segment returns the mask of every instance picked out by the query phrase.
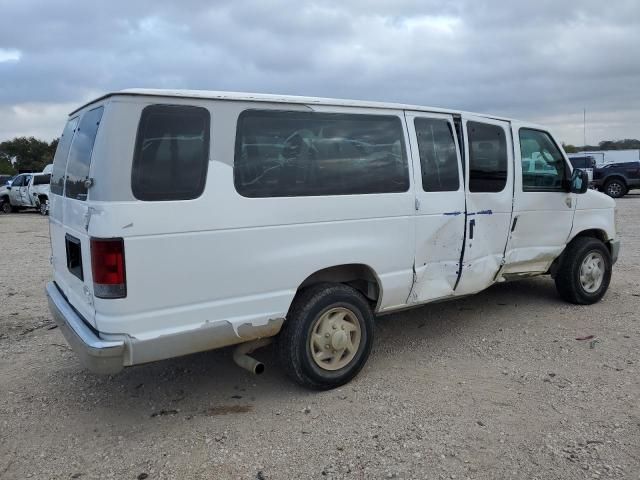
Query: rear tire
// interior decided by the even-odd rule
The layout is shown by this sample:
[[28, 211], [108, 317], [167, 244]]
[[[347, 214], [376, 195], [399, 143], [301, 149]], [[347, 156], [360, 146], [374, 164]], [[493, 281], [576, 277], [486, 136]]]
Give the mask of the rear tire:
[[612, 269], [612, 262], [609, 250], [600, 240], [590, 237], [578, 237], [569, 244], [564, 253], [564, 257], [555, 277], [556, 290], [565, 301], [576, 304], [585, 305], [596, 303], [605, 295], [611, 279]]
[[45, 216], [48, 215], [48, 203], [47, 205], [48, 200], [46, 198], [44, 199], [40, 199], [39, 207], [39, 211], [41, 215]]
[[289, 377], [297, 383], [305, 387], [317, 390], [325, 390], [338, 387], [352, 380], [364, 366], [371, 350], [374, 334], [374, 319], [372, 310], [366, 298], [352, 287], [343, 284], [321, 283], [310, 287], [298, 293], [292, 304], [281, 332], [278, 338], [278, 351], [281, 365]]
[[626, 184], [622, 180], [616, 179], [610, 179], [605, 185], [603, 189], [604, 193], [613, 198], [621, 198], [626, 194], [628, 190]]

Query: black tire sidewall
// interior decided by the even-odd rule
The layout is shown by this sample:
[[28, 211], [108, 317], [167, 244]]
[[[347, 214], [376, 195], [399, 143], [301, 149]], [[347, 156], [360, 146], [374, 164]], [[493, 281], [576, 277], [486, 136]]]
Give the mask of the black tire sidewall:
[[0, 205], [0, 209], [3, 213], [7, 213], [7, 214], [12, 212], [12, 209], [10, 203], [6, 202], [2, 202]]
[[[368, 359], [374, 339], [374, 314], [369, 302], [360, 292], [346, 284], [332, 283], [323, 283], [308, 287], [297, 294], [288, 313], [284, 326], [278, 337], [278, 352], [281, 364], [289, 377], [301, 386], [317, 390], [326, 390], [338, 387], [347, 383], [359, 373]], [[358, 320], [361, 330], [361, 338], [357, 353], [347, 366], [335, 371], [324, 370], [316, 364], [312, 357], [309, 341], [313, 326], [319, 317], [328, 310], [339, 306], [349, 309]]]
[[[591, 304], [601, 299], [605, 294], [610, 282], [612, 271], [612, 264], [610, 254], [606, 246], [600, 242], [595, 241], [582, 248], [576, 258], [576, 260], [572, 266], [572, 278], [575, 283], [575, 288], [576, 292], [585, 303]], [[580, 272], [582, 264], [586, 257], [593, 252], [600, 253], [605, 264], [605, 270], [601, 285], [596, 292], [587, 292], [583, 287], [580, 280]]]
[[[366, 318], [367, 314], [354, 298], [344, 295], [348, 298], [339, 299], [340, 293], [326, 297], [314, 304], [309, 310], [304, 322], [305, 344], [298, 347], [304, 350], [299, 352], [303, 372], [313, 381], [343, 383], [357, 374], [363, 366], [370, 349], [372, 333]], [[361, 333], [360, 343], [356, 354], [349, 364], [340, 369], [333, 371], [323, 369], [316, 364], [312, 357], [309, 341], [313, 327], [318, 318], [331, 309], [341, 307], [351, 311], [359, 322]]]

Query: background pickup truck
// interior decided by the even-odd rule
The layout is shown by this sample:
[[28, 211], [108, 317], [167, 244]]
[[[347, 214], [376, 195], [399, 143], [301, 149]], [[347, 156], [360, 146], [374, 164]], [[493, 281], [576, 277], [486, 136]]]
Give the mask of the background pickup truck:
[[619, 198], [624, 196], [630, 189], [640, 189], [640, 161], [632, 161], [634, 162], [611, 163], [598, 166], [594, 169], [593, 178], [593, 186], [613, 198]]
[[50, 177], [49, 173], [29, 173], [17, 175], [10, 183], [0, 187], [0, 210], [5, 213], [16, 212], [22, 209], [29, 208], [33, 208], [38, 209], [42, 215], [48, 214]]

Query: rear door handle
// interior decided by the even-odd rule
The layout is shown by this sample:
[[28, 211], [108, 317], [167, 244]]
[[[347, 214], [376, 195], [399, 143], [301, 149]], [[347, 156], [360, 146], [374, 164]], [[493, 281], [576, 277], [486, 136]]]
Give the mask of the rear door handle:
[[475, 219], [471, 219], [469, 223], [469, 239], [472, 240], [474, 236]]

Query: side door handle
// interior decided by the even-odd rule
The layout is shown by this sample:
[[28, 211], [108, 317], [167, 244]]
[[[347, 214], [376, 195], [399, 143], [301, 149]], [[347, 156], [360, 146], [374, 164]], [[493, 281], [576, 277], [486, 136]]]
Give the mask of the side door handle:
[[469, 239], [472, 240], [474, 236], [475, 219], [471, 219], [469, 223]]

